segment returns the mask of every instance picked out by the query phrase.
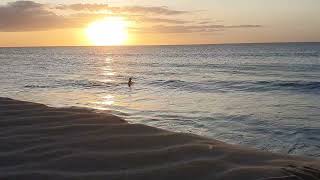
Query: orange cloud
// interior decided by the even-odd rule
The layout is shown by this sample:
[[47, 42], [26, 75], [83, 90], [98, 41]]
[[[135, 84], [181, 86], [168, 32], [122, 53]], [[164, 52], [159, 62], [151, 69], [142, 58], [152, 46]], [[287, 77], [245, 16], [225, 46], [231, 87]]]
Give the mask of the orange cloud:
[[164, 6], [154, 7], [134, 6], [114, 7], [109, 6], [105, 4], [72, 4], [70, 5], [60, 5], [56, 7], [57, 9], [64, 10], [85, 11], [110, 11], [113, 13], [119, 13], [140, 14], [147, 14], [168, 15], [177, 15], [190, 13], [187, 11], [182, 11], [169, 9], [169, 8]]

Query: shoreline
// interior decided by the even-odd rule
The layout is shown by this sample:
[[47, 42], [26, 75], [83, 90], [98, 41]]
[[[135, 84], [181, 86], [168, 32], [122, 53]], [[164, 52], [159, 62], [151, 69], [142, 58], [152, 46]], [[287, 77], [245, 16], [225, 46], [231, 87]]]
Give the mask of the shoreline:
[[252, 179], [320, 179], [320, 161], [309, 157], [292, 156], [260, 151], [236, 145], [230, 145], [220, 141], [191, 134], [172, 132], [140, 124], [131, 124], [119, 117], [110, 114], [98, 112], [94, 110], [81, 108], [55, 108], [35, 103], [0, 97], [0, 135], [0, 179], [140, 179], [228, 179], [233, 180]]

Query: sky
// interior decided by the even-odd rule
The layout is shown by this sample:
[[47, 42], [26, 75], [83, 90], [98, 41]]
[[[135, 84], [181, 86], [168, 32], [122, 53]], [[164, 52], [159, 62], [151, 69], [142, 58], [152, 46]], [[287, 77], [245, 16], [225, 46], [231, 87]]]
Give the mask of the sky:
[[111, 16], [122, 17], [127, 23], [128, 38], [122, 45], [193, 44], [252, 43], [277, 42], [320, 42], [320, 0], [314, 0], [190, 0], [74, 0], [37, 0], [27, 1], [1, 0], [0, 5], [0, 47], [25, 46], [82, 46], [95, 45], [88, 37], [86, 30], [91, 23]]

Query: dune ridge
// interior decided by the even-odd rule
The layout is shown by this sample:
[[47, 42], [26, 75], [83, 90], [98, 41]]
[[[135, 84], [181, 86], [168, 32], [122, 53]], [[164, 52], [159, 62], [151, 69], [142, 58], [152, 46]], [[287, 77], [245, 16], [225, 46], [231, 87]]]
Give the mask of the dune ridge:
[[0, 98], [0, 179], [55, 179], [59, 180], [63, 179], [74, 180], [86, 179], [131, 180], [201, 179], [207, 180], [252, 180], [298, 180], [305, 179], [309, 180], [320, 179], [320, 161], [310, 158], [284, 155], [258, 151], [243, 147], [228, 144], [215, 140], [190, 134], [176, 133], [163, 130], [139, 124], [130, 124], [118, 117], [107, 113], [97, 112], [95, 110], [78, 108], [53, 108], [40, 104], [15, 100], [7, 98]]

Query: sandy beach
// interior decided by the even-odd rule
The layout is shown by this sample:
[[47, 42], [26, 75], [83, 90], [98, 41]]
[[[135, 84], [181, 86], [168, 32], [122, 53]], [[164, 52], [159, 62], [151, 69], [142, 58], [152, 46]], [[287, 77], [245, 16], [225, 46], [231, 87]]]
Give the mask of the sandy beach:
[[149, 180], [182, 179], [241, 180], [294, 179], [320, 179], [320, 161], [310, 158], [284, 155], [258, 151], [190, 134], [176, 133], [163, 130], [139, 124], [129, 124], [124, 120], [113, 115], [88, 109], [74, 108], [54, 108], [39, 104], [14, 100], [6, 98], [0, 98], [0, 135], [0, 179], [30, 179], [34, 180], [53, 179], [78, 179], [106, 179], [110, 180], [117, 179], [144, 179]]

